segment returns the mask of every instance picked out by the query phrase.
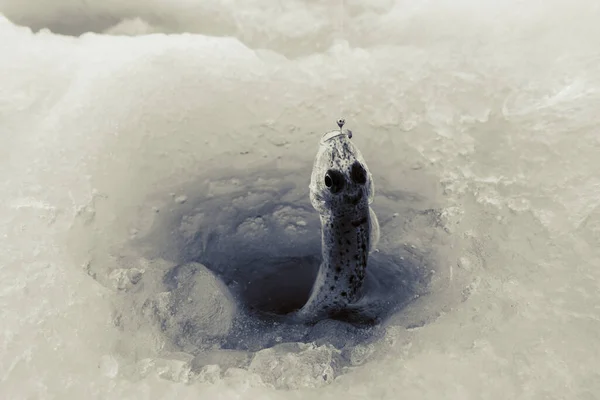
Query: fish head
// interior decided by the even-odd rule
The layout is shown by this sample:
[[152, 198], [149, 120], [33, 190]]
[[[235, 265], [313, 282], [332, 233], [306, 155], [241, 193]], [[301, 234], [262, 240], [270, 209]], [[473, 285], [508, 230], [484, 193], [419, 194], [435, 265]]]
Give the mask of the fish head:
[[327, 133], [322, 137], [314, 163], [309, 186], [311, 203], [320, 214], [332, 214], [336, 215], [345, 214], [357, 209], [366, 208], [372, 203], [374, 195], [374, 188], [371, 174], [361, 153], [350, 139], [352, 135], [349, 130], [335, 130]]

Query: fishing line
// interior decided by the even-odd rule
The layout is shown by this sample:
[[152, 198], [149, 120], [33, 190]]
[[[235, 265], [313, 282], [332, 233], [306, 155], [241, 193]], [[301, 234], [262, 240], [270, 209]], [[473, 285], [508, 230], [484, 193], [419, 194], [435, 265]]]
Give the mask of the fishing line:
[[[334, 52], [334, 56], [336, 57], [336, 61], [338, 65], [338, 70], [341, 71], [343, 64], [339, 58], [342, 50], [342, 43], [346, 42], [345, 33], [344, 21], [345, 15], [345, 7], [344, 0], [340, 0], [339, 5], [339, 13], [338, 30], [339, 28], [338, 37], [338, 45], [334, 47], [340, 46], [340, 50]], [[345, 98], [344, 93], [347, 91], [343, 90], [340, 95], [338, 107], [339, 109], [338, 119], [343, 120], [345, 117], [344, 102]]]

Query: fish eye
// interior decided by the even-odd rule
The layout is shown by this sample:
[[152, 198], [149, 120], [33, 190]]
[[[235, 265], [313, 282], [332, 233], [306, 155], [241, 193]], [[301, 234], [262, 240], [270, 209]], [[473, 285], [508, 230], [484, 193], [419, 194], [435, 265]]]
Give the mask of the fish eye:
[[325, 175], [324, 179], [324, 183], [327, 188], [329, 188], [332, 193], [337, 193], [343, 189], [344, 185], [344, 178], [342, 174], [338, 171], [333, 170], [329, 170]]
[[325, 177], [325, 183], [326, 187], [330, 188], [333, 184], [332, 178], [327, 174]]
[[367, 173], [363, 166], [357, 161], [355, 162], [354, 162], [351, 168], [351, 178], [355, 183], [360, 184], [362, 185], [366, 183], [367, 179]]

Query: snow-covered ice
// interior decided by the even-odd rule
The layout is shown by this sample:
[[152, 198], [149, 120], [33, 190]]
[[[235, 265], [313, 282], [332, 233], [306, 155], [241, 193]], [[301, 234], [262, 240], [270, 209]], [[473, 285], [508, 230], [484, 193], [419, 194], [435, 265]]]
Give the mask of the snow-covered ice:
[[[488, 0], [374, 1], [146, 1], [0, 0], [0, 216], [0, 397], [9, 399], [66, 398], [203, 398], [442, 399], [600, 399], [600, 113], [600, 3], [590, 0], [532, 2]], [[373, 206], [381, 225], [381, 239], [370, 266], [379, 271], [371, 285], [392, 302], [384, 322], [372, 330], [327, 320], [311, 328], [272, 325], [244, 314], [245, 305], [272, 312], [295, 307], [310, 286], [320, 245], [318, 216], [308, 202], [308, 181], [319, 138], [342, 116], [374, 175], [376, 195]]]

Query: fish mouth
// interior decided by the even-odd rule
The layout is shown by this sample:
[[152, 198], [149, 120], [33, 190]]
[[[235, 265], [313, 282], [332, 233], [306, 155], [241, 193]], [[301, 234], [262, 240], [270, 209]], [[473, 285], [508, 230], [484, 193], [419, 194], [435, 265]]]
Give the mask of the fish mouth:
[[348, 196], [350, 195], [345, 196], [345, 200], [348, 201], [346, 202], [352, 205], [357, 205], [363, 197], [363, 193], [364, 192], [360, 191], [354, 196]]
[[321, 139], [320, 143], [323, 144], [339, 136], [343, 136], [344, 135], [348, 137], [350, 137], [349, 131], [347, 130], [336, 130], [325, 133]]

